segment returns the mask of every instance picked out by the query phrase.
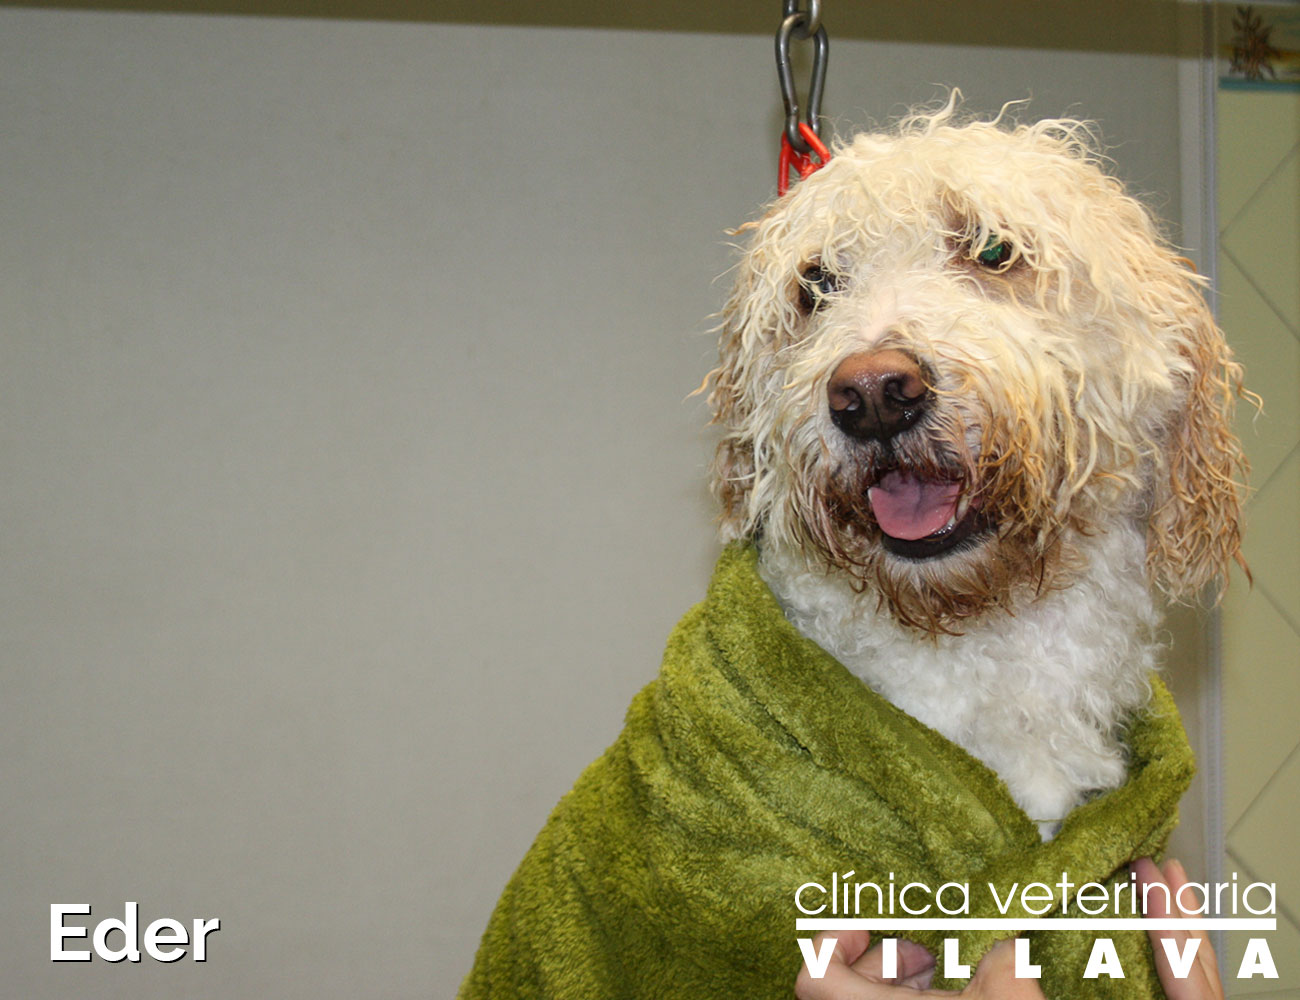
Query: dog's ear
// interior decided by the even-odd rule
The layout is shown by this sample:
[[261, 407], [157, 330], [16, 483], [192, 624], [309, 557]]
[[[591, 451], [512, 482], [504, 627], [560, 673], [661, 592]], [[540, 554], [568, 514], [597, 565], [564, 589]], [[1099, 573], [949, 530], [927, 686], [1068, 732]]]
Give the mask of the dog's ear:
[[749, 498], [755, 474], [753, 443], [741, 430], [746, 410], [740, 366], [740, 336], [724, 322], [720, 339], [720, 364], [708, 376], [713, 385], [707, 399], [714, 415], [712, 421], [722, 432], [711, 468], [711, 490], [721, 509], [720, 531], [724, 542], [748, 536], [749, 532]]
[[752, 232], [752, 241], [736, 270], [735, 282], [723, 310], [719, 332], [719, 363], [705, 380], [713, 424], [722, 430], [711, 470], [711, 490], [720, 505], [720, 535], [724, 542], [754, 537], [769, 524], [772, 483], [770, 428], [758, 418], [765, 408], [754, 398], [767, 383], [782, 347], [789, 344], [799, 321], [800, 259], [789, 254], [788, 222], [781, 221], [779, 203], [774, 203], [762, 217], [733, 230], [733, 234]]
[[1184, 316], [1178, 332], [1178, 351], [1187, 365], [1177, 376], [1184, 386], [1185, 402], [1168, 426], [1163, 467], [1157, 474], [1147, 535], [1147, 568], [1154, 582], [1173, 598], [1193, 598], [1202, 586], [1222, 575], [1226, 581], [1229, 564], [1234, 560], [1246, 569], [1241, 553], [1240, 517], [1247, 464], [1231, 423], [1236, 400], [1242, 393], [1242, 373], [1202, 297], [1186, 262], [1169, 262], [1178, 269], [1185, 308], [1192, 314]]
[[725, 542], [749, 535], [747, 512], [749, 495], [754, 474], [753, 453], [751, 444], [735, 435], [728, 435], [719, 442], [712, 467], [712, 491], [721, 506], [720, 531]]

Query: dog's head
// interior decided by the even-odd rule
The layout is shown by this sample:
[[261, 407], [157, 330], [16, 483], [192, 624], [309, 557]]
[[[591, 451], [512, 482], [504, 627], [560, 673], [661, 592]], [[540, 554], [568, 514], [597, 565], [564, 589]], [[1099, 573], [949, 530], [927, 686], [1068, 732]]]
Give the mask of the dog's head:
[[1240, 384], [1239, 371], [1202, 298], [1199, 278], [1161, 239], [1149, 214], [1102, 170], [1085, 124], [1058, 120], [1010, 128], [994, 123], [955, 124], [950, 110], [907, 120], [895, 133], [858, 136], [756, 222], [725, 312], [710, 402], [723, 433], [713, 473], [726, 538], [747, 537], [806, 550], [875, 595], [901, 623], [929, 631], [959, 631], [964, 618], [1010, 608], [1069, 582], [1087, 561], [1087, 539], [1127, 521], [1145, 526], [1151, 580], [1175, 596], [1191, 594], [1238, 554], [1241, 452], [1228, 423]]

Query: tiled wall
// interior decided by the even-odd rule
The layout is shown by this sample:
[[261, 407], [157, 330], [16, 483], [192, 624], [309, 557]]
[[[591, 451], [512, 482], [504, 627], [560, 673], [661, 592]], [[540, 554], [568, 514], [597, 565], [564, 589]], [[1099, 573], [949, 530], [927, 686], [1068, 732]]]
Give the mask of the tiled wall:
[[1220, 320], [1247, 370], [1247, 385], [1265, 400], [1262, 415], [1245, 405], [1240, 410], [1239, 425], [1252, 465], [1245, 552], [1254, 578], [1253, 587], [1237, 572], [1224, 602], [1222, 620], [1225, 877], [1277, 883], [1279, 930], [1267, 938], [1280, 978], [1236, 980], [1246, 935], [1233, 935], [1221, 964], [1229, 997], [1300, 998], [1300, 860], [1296, 832], [1300, 824], [1300, 92], [1220, 89], [1217, 109]]

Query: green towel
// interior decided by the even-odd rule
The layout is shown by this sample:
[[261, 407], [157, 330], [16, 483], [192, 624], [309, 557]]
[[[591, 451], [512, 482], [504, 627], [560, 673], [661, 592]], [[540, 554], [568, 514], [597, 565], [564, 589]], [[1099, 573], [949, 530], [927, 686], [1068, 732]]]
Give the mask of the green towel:
[[[499, 900], [460, 999], [540, 997], [588, 1000], [611, 998], [789, 998], [802, 958], [797, 944], [795, 890], [806, 881], [828, 886], [833, 873], [855, 872], [850, 882], [946, 884], [969, 883], [971, 917], [999, 917], [988, 883], [1004, 898], [1016, 882], [1128, 882], [1127, 861], [1161, 852], [1194, 766], [1172, 699], [1157, 678], [1150, 707], [1129, 729], [1129, 782], [1077, 808], [1047, 844], [995, 774], [965, 751], [885, 701], [789, 624], [757, 570], [754, 549], [737, 543], [722, 554], [706, 600], [689, 612], [670, 636], [661, 673], [632, 700], [623, 732], [559, 803]], [[1126, 978], [1082, 980], [1094, 935], [1081, 931], [1041, 931], [1028, 934], [1047, 998], [1162, 998], [1146, 938], [1140, 931], [1110, 932]], [[906, 934], [938, 954], [944, 937], [960, 937], [960, 960], [973, 966], [1002, 933], [935, 931]], [[1004, 915], [1025, 917], [1017, 902]], [[962, 986], [939, 978], [937, 989]]]

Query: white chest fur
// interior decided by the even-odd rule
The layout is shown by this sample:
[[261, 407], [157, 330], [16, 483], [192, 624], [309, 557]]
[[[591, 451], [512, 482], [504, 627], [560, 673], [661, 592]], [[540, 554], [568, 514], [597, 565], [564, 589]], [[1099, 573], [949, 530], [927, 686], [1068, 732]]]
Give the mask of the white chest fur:
[[892, 703], [962, 747], [993, 769], [1004, 780], [1016, 802], [1037, 822], [1045, 838], [1052, 836], [1064, 815], [1095, 791], [1119, 786], [1127, 774], [1122, 727], [1124, 719], [1149, 698], [1148, 677], [1155, 664], [1157, 614], [1145, 580], [1143, 538], [1136, 528], [1123, 526], [1088, 540], [1090, 567], [1072, 586], [1027, 601], [1013, 614], [995, 613], [970, 624], [963, 634], [929, 637], [902, 627], [878, 609], [872, 591], [859, 595], [842, 575], [809, 566], [802, 553], [763, 548], [759, 569], [796, 627]]

